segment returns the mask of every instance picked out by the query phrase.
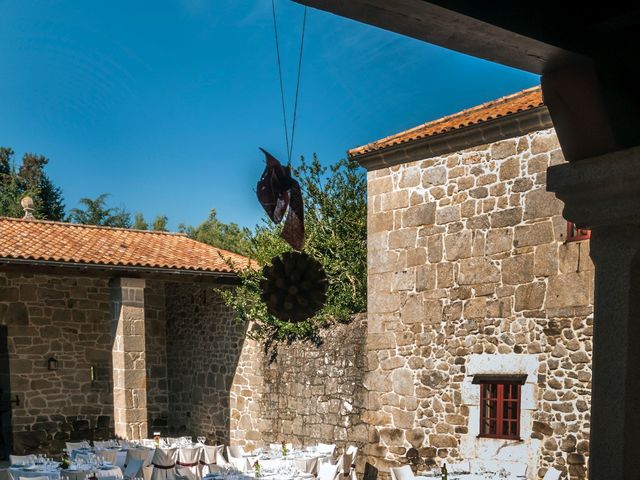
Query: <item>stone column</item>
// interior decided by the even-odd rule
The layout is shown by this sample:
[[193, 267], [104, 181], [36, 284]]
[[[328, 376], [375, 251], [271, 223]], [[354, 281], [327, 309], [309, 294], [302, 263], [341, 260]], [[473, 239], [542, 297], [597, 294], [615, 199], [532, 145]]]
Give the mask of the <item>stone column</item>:
[[589, 471], [591, 480], [625, 480], [638, 477], [640, 470], [640, 221], [640, 147], [553, 167], [548, 170], [548, 189], [565, 202], [564, 217], [582, 227], [592, 228], [591, 254], [595, 267], [595, 286], [593, 368]]
[[144, 295], [145, 279], [119, 278], [112, 280], [111, 285], [113, 308], [113, 346], [112, 350], [113, 374], [114, 414], [115, 433], [118, 437], [128, 439], [136, 439], [145, 438], [148, 432], [147, 415], [147, 395], [145, 354]]

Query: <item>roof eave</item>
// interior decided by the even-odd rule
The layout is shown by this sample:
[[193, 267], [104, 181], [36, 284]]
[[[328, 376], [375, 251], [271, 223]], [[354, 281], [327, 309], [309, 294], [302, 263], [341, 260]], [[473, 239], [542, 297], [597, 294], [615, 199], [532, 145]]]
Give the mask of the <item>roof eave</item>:
[[547, 107], [543, 105], [530, 109], [510, 114], [473, 125], [438, 134], [412, 140], [381, 148], [360, 154], [349, 155], [368, 171], [372, 171], [397, 165], [444, 155], [474, 147], [527, 134], [535, 131], [549, 128], [553, 126]]
[[177, 280], [181, 279], [192, 280], [196, 278], [202, 281], [206, 281], [226, 283], [236, 283], [239, 279], [236, 272], [211, 271], [187, 269], [117, 265], [70, 262], [30, 259], [24, 259], [0, 257], [0, 270], [4, 267], [35, 268], [40, 270], [59, 273], [72, 272], [79, 272], [100, 274], [119, 275], [125, 274], [144, 277], [164, 277]]

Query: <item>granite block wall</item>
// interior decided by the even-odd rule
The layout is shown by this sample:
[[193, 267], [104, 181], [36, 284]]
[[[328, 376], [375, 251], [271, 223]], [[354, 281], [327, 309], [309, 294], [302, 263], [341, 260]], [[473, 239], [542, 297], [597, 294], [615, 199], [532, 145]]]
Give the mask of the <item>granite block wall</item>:
[[[588, 241], [565, 243], [567, 225], [561, 215], [562, 204], [546, 189], [546, 167], [564, 161], [554, 131], [545, 130], [451, 154], [368, 172], [368, 297], [367, 374], [364, 383], [369, 392], [364, 417], [370, 426], [370, 442], [366, 450], [368, 460], [383, 473], [391, 466], [410, 462], [406, 455], [417, 450], [416, 469], [421, 471], [436, 463], [471, 460], [475, 466], [526, 468], [527, 479], [541, 478], [549, 466], [555, 466], [573, 479], [585, 479], [588, 454], [593, 285], [594, 276]], [[475, 374], [526, 374], [522, 392], [521, 441], [479, 438], [479, 386], [472, 383]]]

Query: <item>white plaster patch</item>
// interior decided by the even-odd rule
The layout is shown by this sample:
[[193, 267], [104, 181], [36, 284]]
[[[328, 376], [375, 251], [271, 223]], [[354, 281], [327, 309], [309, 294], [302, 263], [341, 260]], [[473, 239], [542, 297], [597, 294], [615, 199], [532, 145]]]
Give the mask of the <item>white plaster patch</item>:
[[[503, 468], [513, 476], [534, 479], [541, 446], [541, 441], [531, 438], [533, 418], [533, 412], [537, 408], [536, 389], [536, 375], [539, 363], [536, 355], [505, 354], [476, 354], [469, 357], [467, 364], [467, 374], [461, 386], [462, 402], [469, 407], [468, 424], [468, 434], [461, 436], [460, 452], [463, 457], [471, 460], [472, 472], [487, 470], [496, 472]], [[478, 437], [480, 430], [480, 387], [472, 383], [473, 377], [478, 374], [519, 375], [528, 375], [521, 391], [520, 437], [524, 440], [509, 440]]]

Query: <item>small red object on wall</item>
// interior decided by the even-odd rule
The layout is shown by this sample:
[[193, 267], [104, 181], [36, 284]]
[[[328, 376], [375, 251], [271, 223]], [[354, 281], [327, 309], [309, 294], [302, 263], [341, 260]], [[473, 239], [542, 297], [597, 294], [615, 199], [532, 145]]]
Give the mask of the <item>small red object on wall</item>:
[[577, 241], [586, 240], [590, 239], [591, 230], [587, 229], [579, 228], [573, 223], [568, 221], [567, 224], [567, 233], [566, 242], [570, 242]]

